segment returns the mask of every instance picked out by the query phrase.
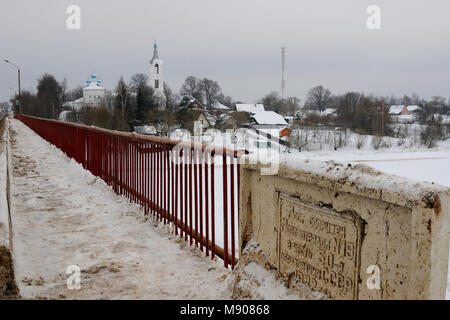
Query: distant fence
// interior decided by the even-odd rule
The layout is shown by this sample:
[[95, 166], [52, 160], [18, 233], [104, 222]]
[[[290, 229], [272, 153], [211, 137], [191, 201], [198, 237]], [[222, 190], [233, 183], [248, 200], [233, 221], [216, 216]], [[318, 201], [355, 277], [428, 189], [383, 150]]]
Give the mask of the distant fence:
[[243, 152], [206, 145], [177, 141], [165, 138], [120, 132], [70, 123], [27, 116], [19, 115], [15, 118], [21, 121], [44, 139], [53, 144], [79, 163], [93, 174], [104, 180], [116, 193], [126, 196], [132, 201], [141, 205], [146, 215], [153, 215], [166, 224], [170, 224], [174, 234], [194, 245], [213, 259], [216, 255], [223, 259], [225, 267], [234, 268], [237, 261], [239, 185], [239, 169], [238, 156]]

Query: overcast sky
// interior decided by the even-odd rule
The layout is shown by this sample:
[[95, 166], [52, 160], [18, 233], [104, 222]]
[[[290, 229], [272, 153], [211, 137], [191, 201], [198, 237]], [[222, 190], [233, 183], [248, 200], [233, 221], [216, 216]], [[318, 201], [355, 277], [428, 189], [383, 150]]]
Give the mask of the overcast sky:
[[[335, 93], [353, 90], [380, 95], [401, 95], [415, 92], [426, 98], [435, 95], [450, 96], [450, 0], [210, 0], [134, 0], [118, 1], [96, 0], [0, 0], [0, 58], [9, 59], [22, 68], [22, 88], [36, 90], [36, 81], [45, 71], [53, 74], [58, 80], [67, 79], [70, 88], [83, 85], [91, 72], [96, 72], [107, 88], [113, 89], [121, 75], [128, 81], [133, 74], [141, 72], [147, 73], [155, 39], [159, 45], [159, 54], [165, 65], [166, 81], [174, 91], [178, 91], [186, 76], [208, 77], [218, 81], [224, 93], [238, 100], [252, 102], [272, 91], [281, 91], [281, 46], [287, 47], [286, 94], [298, 96], [304, 101], [306, 91], [320, 83]], [[0, 63], [0, 101], [7, 100], [17, 89], [17, 72], [5, 63]], [[81, 30], [68, 30], [66, 9], [71, 3], [81, 7]], [[381, 30], [369, 30], [366, 26], [368, 6], [373, 4], [381, 7]]]

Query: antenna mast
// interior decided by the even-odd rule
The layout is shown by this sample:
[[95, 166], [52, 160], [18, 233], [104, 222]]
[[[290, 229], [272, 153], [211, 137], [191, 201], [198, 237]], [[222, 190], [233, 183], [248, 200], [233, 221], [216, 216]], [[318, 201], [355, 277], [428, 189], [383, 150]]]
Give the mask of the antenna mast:
[[285, 64], [286, 48], [284, 47], [281, 48], [282, 54], [282, 76], [281, 93], [282, 99], [284, 99], [285, 95]]

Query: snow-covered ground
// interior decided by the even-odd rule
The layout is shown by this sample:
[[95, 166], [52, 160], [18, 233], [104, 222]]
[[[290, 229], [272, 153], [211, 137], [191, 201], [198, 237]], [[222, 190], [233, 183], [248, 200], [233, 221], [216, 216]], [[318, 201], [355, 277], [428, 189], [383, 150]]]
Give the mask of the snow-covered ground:
[[421, 182], [430, 182], [450, 187], [450, 150], [449, 143], [441, 143], [441, 147], [430, 149], [413, 149], [408, 151], [399, 149], [394, 149], [371, 151], [345, 150], [316, 152], [298, 152], [292, 151], [289, 155], [290, 158], [295, 157], [299, 159], [313, 159], [321, 161], [331, 161], [349, 163], [363, 163], [381, 171]]

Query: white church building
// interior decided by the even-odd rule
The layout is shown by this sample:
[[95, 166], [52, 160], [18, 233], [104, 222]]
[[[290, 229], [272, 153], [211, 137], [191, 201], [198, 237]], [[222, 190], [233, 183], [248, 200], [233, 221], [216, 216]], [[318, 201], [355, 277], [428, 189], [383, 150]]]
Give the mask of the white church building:
[[98, 79], [96, 74], [93, 73], [86, 82], [86, 87], [82, 88], [83, 93], [83, 97], [80, 98], [74, 101], [64, 102], [63, 107], [67, 109], [71, 109], [75, 111], [79, 111], [81, 109], [85, 106], [96, 107], [100, 106], [105, 100], [106, 90], [102, 85], [102, 81]]
[[87, 85], [83, 90], [83, 96], [84, 104], [92, 106], [97, 106], [101, 104], [104, 100], [106, 92], [106, 90], [102, 85], [102, 81], [98, 79], [96, 74], [92, 74], [88, 80], [86, 81]]

